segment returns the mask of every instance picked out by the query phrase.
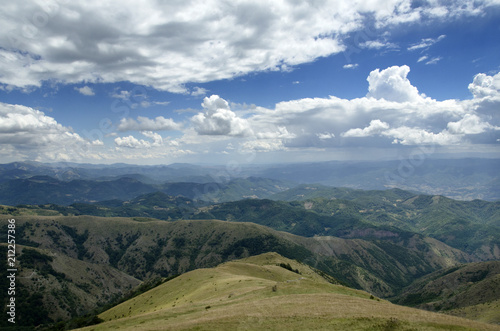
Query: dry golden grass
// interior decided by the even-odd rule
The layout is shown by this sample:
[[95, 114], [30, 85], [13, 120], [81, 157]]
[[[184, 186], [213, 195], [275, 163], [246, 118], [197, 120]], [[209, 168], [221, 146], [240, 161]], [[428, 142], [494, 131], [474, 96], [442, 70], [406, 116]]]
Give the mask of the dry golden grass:
[[[500, 330], [500, 326], [482, 323], [457, 317], [399, 306], [371, 297], [368, 293], [330, 284], [306, 266], [284, 258], [274, 253], [269, 253], [243, 260], [225, 263], [216, 268], [196, 270], [185, 274], [141, 295], [117, 306], [99, 315], [106, 322], [86, 328], [86, 330], [274, 330], [280, 329], [295, 330]], [[301, 274], [294, 273], [275, 264], [280, 263], [289, 263], [295, 269], [299, 269]]]

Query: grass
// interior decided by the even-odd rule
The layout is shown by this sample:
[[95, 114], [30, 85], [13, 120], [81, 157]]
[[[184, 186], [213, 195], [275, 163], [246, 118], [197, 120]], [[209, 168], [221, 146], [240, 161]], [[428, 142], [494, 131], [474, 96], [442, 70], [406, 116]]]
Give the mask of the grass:
[[[268, 253], [257, 256], [222, 264], [216, 268], [195, 270], [182, 275], [99, 315], [105, 322], [84, 329], [87, 330], [265, 330], [308, 330], [312, 329], [323, 330], [500, 330], [500, 327], [459, 318], [395, 305], [373, 297], [369, 293], [331, 284], [308, 267], [295, 261], [284, 258], [275, 253]], [[295, 269], [300, 270], [300, 275], [280, 267], [278, 263], [288, 263]]]

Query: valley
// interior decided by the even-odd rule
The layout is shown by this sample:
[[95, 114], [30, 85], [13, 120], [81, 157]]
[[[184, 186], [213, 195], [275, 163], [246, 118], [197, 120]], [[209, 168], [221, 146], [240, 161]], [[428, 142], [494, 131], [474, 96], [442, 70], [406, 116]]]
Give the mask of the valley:
[[[98, 179], [98, 169], [89, 168], [85, 179], [73, 177], [83, 176], [85, 168], [48, 175], [42, 166], [40, 173], [30, 177], [4, 180], [0, 191], [16, 188], [11, 196], [4, 192], [0, 208], [1, 247], [6, 250], [7, 219], [16, 219], [20, 299], [30, 303], [19, 307], [19, 315], [25, 327], [40, 325], [57, 329], [74, 328], [96, 323], [104, 329], [154, 327], [141, 316], [149, 316], [158, 321], [168, 319], [174, 329], [195, 327], [197, 323], [226, 323], [230, 330], [246, 316], [253, 321], [252, 307], [277, 307], [264, 309], [263, 326], [274, 328], [292, 315], [298, 317], [289, 328], [322, 327], [354, 325], [362, 329], [386, 329], [393, 322], [400, 329], [436, 329], [444, 320], [425, 324], [422, 319], [407, 318], [425, 310], [487, 322], [492, 327], [500, 322], [500, 293], [490, 290], [498, 286], [500, 251], [500, 202], [480, 200], [465, 201], [400, 189], [370, 190], [295, 183], [285, 178], [275, 179], [256, 177], [232, 178], [220, 183], [187, 181], [153, 182], [142, 172], [113, 179], [106, 172]], [[231, 293], [205, 294], [206, 287], [182, 289], [174, 301], [160, 302], [170, 287], [194, 272], [203, 285], [211, 275], [233, 288], [256, 266], [248, 265], [229, 274], [218, 272], [240, 259], [262, 266], [273, 276], [253, 279], [243, 289], [245, 300], [228, 300]], [[269, 281], [283, 276], [260, 259], [269, 260], [281, 259], [290, 269], [316, 275], [312, 287], [302, 286], [303, 281], [294, 283], [294, 289], [277, 295]], [[340, 300], [350, 301], [359, 313], [326, 321], [325, 317]], [[317, 308], [319, 316], [313, 321], [303, 315], [306, 307], [319, 300], [330, 303], [326, 307]], [[183, 179], [193, 180], [192, 168], [174, 167], [177, 174], [187, 171]], [[394, 316], [377, 312], [392, 301]], [[181, 295], [202, 298], [197, 304], [180, 300]], [[292, 306], [299, 294], [305, 305]], [[149, 292], [149, 302], [137, 302]], [[120, 310], [124, 304], [132, 308], [125, 313]], [[420, 309], [406, 311], [402, 305]], [[294, 313], [282, 311], [280, 305]], [[338, 291], [350, 298], [339, 297]], [[452, 323], [467, 323], [459, 319]]]

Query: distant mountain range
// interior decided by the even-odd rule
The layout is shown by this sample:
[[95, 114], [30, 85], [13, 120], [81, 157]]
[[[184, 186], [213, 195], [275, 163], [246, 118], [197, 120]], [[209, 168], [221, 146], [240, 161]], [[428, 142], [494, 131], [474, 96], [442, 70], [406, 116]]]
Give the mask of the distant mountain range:
[[[258, 177], [279, 181], [289, 187], [299, 184], [307, 184], [314, 183], [337, 187], [346, 187], [366, 190], [396, 188], [434, 195], [440, 195], [459, 200], [469, 200], [478, 199], [491, 201], [500, 200], [500, 159], [438, 159], [409, 157], [411, 158], [391, 161], [356, 162], [338, 161], [311, 163], [264, 165], [232, 165], [207, 166], [184, 164], [145, 166], [121, 164], [101, 165], [66, 163], [58, 163], [48, 164], [32, 162], [18, 162], [0, 165], [0, 184], [4, 184], [12, 180], [30, 178], [34, 176], [48, 176], [67, 183], [74, 180], [97, 181], [114, 181], [124, 177], [150, 185], [159, 185], [178, 182], [205, 184], [211, 184], [212, 188], [220, 186], [236, 178]], [[247, 196], [253, 196], [252, 192], [246, 192]], [[224, 197], [225, 201], [233, 197]], [[135, 192], [136, 197], [142, 192]], [[202, 188], [208, 190], [210, 185]], [[202, 195], [208, 192], [201, 191]]]
[[162, 192], [172, 196], [180, 196], [195, 200], [215, 202], [231, 201], [249, 198], [265, 198], [292, 187], [290, 183], [279, 180], [252, 177], [244, 178], [235, 178], [223, 183], [211, 182], [206, 183], [184, 182], [149, 184], [134, 178], [126, 176], [111, 180], [87, 180], [77, 179], [69, 181], [64, 181], [45, 175], [37, 175], [32, 177], [21, 179], [13, 179], [0, 183], [0, 204], [10, 205], [31, 204], [37, 205], [51, 203], [61, 205], [69, 205], [75, 203], [89, 203], [107, 200], [128, 200], [147, 193]]

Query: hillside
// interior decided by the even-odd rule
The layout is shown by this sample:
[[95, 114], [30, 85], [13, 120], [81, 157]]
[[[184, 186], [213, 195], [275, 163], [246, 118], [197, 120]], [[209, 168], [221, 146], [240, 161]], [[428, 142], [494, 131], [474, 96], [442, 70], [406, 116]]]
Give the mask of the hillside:
[[[16, 217], [16, 231], [19, 245], [35, 247], [45, 255], [59, 257], [47, 263], [58, 273], [81, 275], [83, 286], [95, 279], [77, 271], [92, 263], [96, 268], [111, 267], [125, 275], [144, 281], [160, 277], [170, 277], [198, 268], [213, 267], [223, 262], [269, 252], [277, 252], [289, 258], [298, 260], [323, 271], [349, 286], [368, 291], [378, 296], [392, 296], [419, 277], [443, 268], [469, 261], [469, 256], [434, 240], [415, 241], [409, 238], [408, 247], [384, 242], [372, 242], [360, 239], [346, 239], [331, 237], [318, 237], [308, 238], [277, 231], [252, 223], [238, 223], [214, 220], [185, 220], [169, 222], [145, 218], [104, 218], [92, 216], [48, 216], [20, 215]], [[68, 269], [61, 269], [53, 265], [59, 258], [77, 262], [67, 263]], [[61, 306], [62, 315], [71, 316], [74, 306]], [[37, 288], [36, 279], [28, 278], [23, 281], [27, 287]], [[43, 305], [49, 310], [52, 300], [43, 291]], [[116, 293], [125, 293], [130, 288], [117, 284]], [[6, 233], [6, 218], [0, 221], [2, 233]], [[5, 242], [6, 238], [0, 237]]]
[[[17, 324], [21, 326], [31, 326], [61, 320], [66, 320], [89, 312], [99, 306], [107, 304], [111, 301], [123, 296], [141, 283], [139, 280], [106, 264], [98, 264], [85, 261], [49, 250], [20, 245], [16, 245], [17, 260], [16, 299], [19, 304], [17, 310]], [[7, 268], [2, 267], [1, 278], [3, 286], [7, 275]], [[7, 246], [3, 244], [0, 247], [5, 257], [7, 250]], [[0, 326], [7, 326], [6, 322], [2, 319]]]
[[143, 294], [125, 302], [99, 315], [104, 322], [84, 329], [89, 330], [147, 330], [160, 329], [179, 330], [192, 329], [215, 330], [248, 330], [252, 329], [269, 330], [306, 330], [319, 329], [342, 330], [350, 329], [365, 330], [431, 330], [454, 329], [499, 330], [500, 327], [395, 305], [372, 296], [368, 293], [351, 289], [337, 284], [330, 278], [326, 279], [309, 267], [293, 260], [287, 259], [275, 253], [267, 253], [245, 259], [224, 263], [214, 268], [194, 270], [167, 282]]
[[396, 189], [381, 191], [369, 191], [328, 187], [320, 185], [301, 185], [273, 196], [273, 200], [289, 200], [293, 206], [298, 206], [325, 216], [342, 215], [349, 215], [350, 219], [361, 220], [379, 226], [389, 226], [435, 238], [453, 247], [464, 251], [482, 260], [500, 259], [500, 202], [491, 202], [478, 200], [468, 201], [461, 201], [435, 195], [424, 195]]
[[[500, 202], [454, 200], [441, 196], [423, 195], [397, 189], [378, 191], [367, 191], [342, 188], [335, 188], [318, 185], [301, 185], [270, 196], [274, 200], [258, 199], [248, 199], [219, 203], [192, 200], [181, 195], [196, 192], [190, 183], [169, 183], [170, 187], [179, 190], [180, 196], [173, 196], [158, 191], [146, 194], [124, 201], [116, 199], [92, 203], [74, 203], [69, 206], [61, 206], [50, 204], [34, 206], [23, 205], [35, 214], [48, 215], [90, 215], [112, 217], [151, 217], [166, 220], [189, 219], [218, 219], [241, 222], [252, 222], [267, 226], [280, 231], [284, 231], [303, 236], [337, 236], [345, 238], [379, 239], [390, 240], [391, 236], [395, 238], [411, 236], [415, 234], [436, 239], [471, 255], [478, 260], [500, 259]], [[258, 193], [251, 188], [265, 182], [279, 191], [283, 187], [263, 179], [249, 178], [233, 180], [223, 189], [209, 193], [208, 199], [218, 199], [224, 196], [241, 196], [246, 192]], [[271, 194], [268, 189], [262, 188], [259, 194]], [[17, 209], [10, 207], [11, 212], [15, 214]]]
[[424, 277], [405, 289], [402, 294], [393, 300], [398, 303], [432, 311], [441, 311], [450, 314], [479, 320], [491, 323], [500, 324], [500, 261], [491, 261], [463, 265], [438, 271]]

